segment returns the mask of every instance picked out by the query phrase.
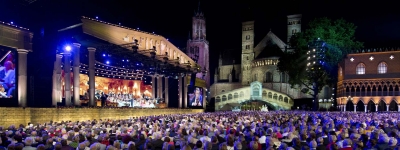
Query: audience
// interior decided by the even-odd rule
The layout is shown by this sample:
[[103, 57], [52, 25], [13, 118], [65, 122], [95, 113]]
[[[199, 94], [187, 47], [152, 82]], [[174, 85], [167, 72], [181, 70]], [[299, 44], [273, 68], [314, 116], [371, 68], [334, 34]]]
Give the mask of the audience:
[[244, 111], [242, 112], [226, 112], [148, 116], [139, 117], [123, 120], [116, 120], [110, 119], [100, 120], [49, 122], [41, 124], [32, 124], [16, 126], [11, 126], [7, 128], [0, 127], [0, 150], [137, 150], [236, 150], [399, 150], [400, 129], [400, 113], [366, 113], [344, 112], [320, 112], [286, 111], [267, 112], [255, 111]]

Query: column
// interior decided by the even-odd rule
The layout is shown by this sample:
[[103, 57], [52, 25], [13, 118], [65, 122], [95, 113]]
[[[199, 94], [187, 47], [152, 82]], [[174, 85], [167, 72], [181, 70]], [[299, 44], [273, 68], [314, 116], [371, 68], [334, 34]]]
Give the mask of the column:
[[183, 78], [183, 90], [184, 88], [182, 95], [183, 93], [183, 98], [184, 108], [187, 108], [188, 104], [187, 105], [188, 101], [188, 96], [187, 98], [188, 90], [188, 84], [186, 73], [185, 76]]
[[386, 111], [389, 111], [389, 105], [386, 105]]
[[97, 103], [95, 103], [95, 53], [96, 49], [92, 47], [90, 47], [88, 48], [89, 56], [89, 106], [97, 106]]
[[56, 106], [58, 101], [59, 102], [60, 102], [61, 96], [61, 67], [62, 55], [60, 54], [56, 54], [56, 59], [54, 63], [53, 80], [53, 93], [52, 106]]
[[74, 47], [73, 52], [74, 52], [73, 59], [73, 90], [74, 104], [75, 106], [79, 106], [81, 105], [80, 98], [80, 75], [79, 77], [80, 71], [80, 48], [81, 44], [77, 43], [73, 43]]
[[203, 109], [206, 109], [207, 93], [206, 95], [207, 91], [207, 88], [203, 88], [203, 96], [202, 94], [203, 99], [203, 103], [202, 106], [203, 104]]
[[152, 77], [152, 82], [151, 80], [152, 86], [152, 96], [155, 100], [157, 98], [156, 95], [156, 82], [154, 74]]
[[27, 105], [27, 55], [29, 51], [24, 49], [18, 49], [18, 88], [18, 102], [21, 107], [26, 107]]
[[400, 105], [398, 105], [398, 112], [400, 112]]
[[343, 105], [343, 109], [345, 113], [346, 111], [346, 105]]
[[354, 112], [356, 112], [357, 105], [354, 105]]
[[71, 70], [70, 57], [71, 56], [70, 52], [66, 51], [65, 50], [64, 57], [64, 82], [65, 96], [65, 104], [66, 106], [70, 106], [71, 104], [71, 80], [70, 74]]
[[378, 110], [378, 105], [375, 105], [376, 113]]
[[[183, 101], [182, 96], [183, 92], [181, 91], [183, 91], [183, 87], [182, 86], [183, 80], [181, 76], [179, 76], [178, 79], [178, 96], [179, 104], [179, 108], [182, 108], [182, 99]], [[399, 107], [400, 109], [400, 104]]]
[[364, 110], [366, 114], [367, 111], [367, 105], [364, 105]]
[[162, 80], [163, 76], [159, 75], [158, 74], [157, 81], [157, 89], [158, 93], [157, 96], [161, 99], [163, 99], [163, 95]]
[[56, 106], [57, 102], [56, 103], [57, 91], [57, 81], [56, 83], [57, 76], [56, 71], [57, 63], [56, 61], [58, 60], [54, 61], [53, 73], [52, 78], [52, 106]]
[[164, 77], [165, 83], [165, 87], [164, 85], [165, 89], [164, 92], [165, 90], [165, 101], [166, 107], [169, 107], [169, 85], [168, 87], [169, 82], [168, 81], [169, 77]]

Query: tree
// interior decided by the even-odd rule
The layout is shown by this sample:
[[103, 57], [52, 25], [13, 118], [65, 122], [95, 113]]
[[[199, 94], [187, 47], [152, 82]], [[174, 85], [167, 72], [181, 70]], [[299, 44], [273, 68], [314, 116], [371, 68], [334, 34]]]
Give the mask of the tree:
[[[307, 93], [313, 96], [314, 100], [314, 110], [318, 110], [318, 94], [324, 86], [330, 83], [336, 83], [337, 69], [337, 65], [351, 50], [363, 48], [363, 43], [356, 41], [354, 36], [356, 28], [354, 24], [347, 22], [343, 19], [333, 20], [326, 18], [318, 18], [308, 23], [309, 27], [303, 32], [293, 35], [290, 41], [290, 45], [295, 50], [286, 52], [279, 60], [278, 67], [278, 71], [287, 73], [289, 77], [289, 84], [293, 87], [297, 85], [305, 88], [301, 90], [303, 93]], [[315, 74], [311, 76], [307, 68], [307, 53], [309, 50], [309, 44], [316, 39], [321, 39], [326, 43], [323, 61], [324, 61], [323, 70], [315, 76]]]

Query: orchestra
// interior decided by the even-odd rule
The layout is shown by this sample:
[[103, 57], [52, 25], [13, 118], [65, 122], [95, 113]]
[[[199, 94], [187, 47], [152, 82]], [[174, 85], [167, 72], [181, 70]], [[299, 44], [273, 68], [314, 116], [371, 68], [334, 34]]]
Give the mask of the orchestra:
[[160, 101], [160, 99], [155, 99], [144, 95], [144, 94], [141, 96], [135, 96], [134, 94], [130, 93], [119, 93], [109, 92], [108, 94], [104, 94], [104, 93], [98, 90], [97, 90], [95, 94], [96, 99], [102, 99], [102, 97], [105, 97], [106, 101], [106, 105], [112, 103], [117, 104], [118, 107], [130, 107], [149, 108], [155, 108], [156, 106]]

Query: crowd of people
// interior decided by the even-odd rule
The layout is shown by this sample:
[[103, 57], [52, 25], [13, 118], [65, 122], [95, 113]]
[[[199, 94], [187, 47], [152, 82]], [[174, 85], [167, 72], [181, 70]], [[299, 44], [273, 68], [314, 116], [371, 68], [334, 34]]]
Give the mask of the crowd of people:
[[150, 116], [136, 117], [124, 120], [116, 120], [110, 119], [102, 120], [47, 122], [47, 123], [12, 126], [6, 128], [0, 127], [0, 150], [7, 150], [113, 150], [197, 150], [305, 150], [399, 150], [400, 141], [400, 113], [389, 112], [385, 113], [326, 112], [284, 111], [249, 111], [233, 112], [224, 112]]

